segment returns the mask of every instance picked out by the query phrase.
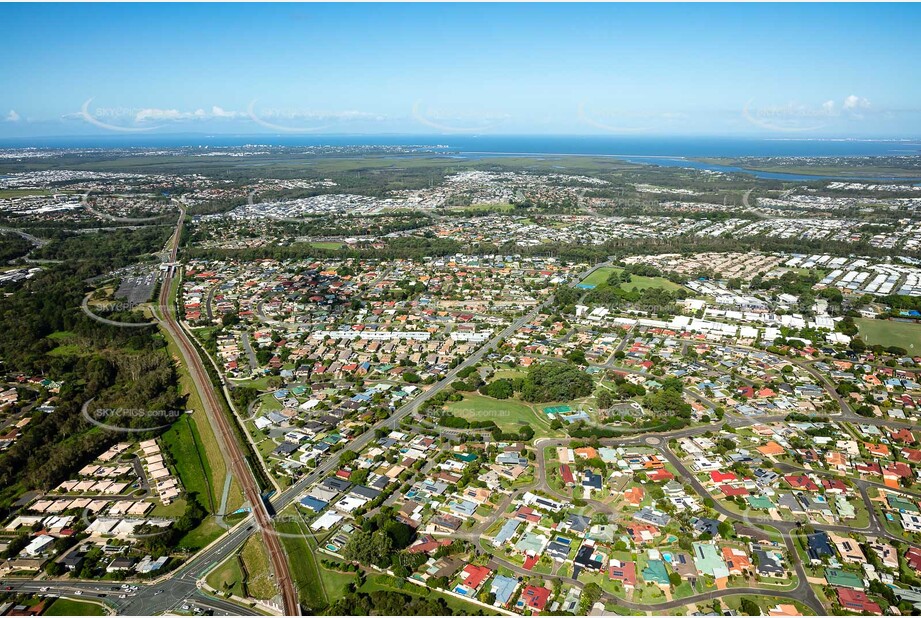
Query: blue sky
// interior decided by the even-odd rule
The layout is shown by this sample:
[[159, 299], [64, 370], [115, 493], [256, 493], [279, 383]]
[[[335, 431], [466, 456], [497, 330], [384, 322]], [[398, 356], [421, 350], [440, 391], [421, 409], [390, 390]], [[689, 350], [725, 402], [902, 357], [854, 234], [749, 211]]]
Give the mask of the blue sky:
[[333, 4], [69, 5], [1, 4], [0, 9], [0, 137], [127, 133], [301, 133], [538, 134], [891, 137], [921, 137], [920, 5], [502, 4]]

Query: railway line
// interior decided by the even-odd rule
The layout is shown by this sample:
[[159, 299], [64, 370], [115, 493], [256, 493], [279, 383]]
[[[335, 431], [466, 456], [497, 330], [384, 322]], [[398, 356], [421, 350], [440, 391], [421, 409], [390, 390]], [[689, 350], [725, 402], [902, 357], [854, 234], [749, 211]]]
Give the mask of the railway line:
[[[159, 322], [175, 341], [182, 354], [206, 412], [216, 432], [225, 454], [229, 457], [232, 474], [240, 484], [259, 528], [265, 532], [262, 536], [282, 598], [285, 615], [301, 615], [298, 595], [292, 580], [287, 559], [278, 537], [274, 532], [271, 518], [252, 471], [237, 440], [235, 433], [218, 400], [210, 378], [195, 347], [177, 321], [170, 306], [170, 289], [179, 268], [172, 266], [165, 270], [159, 296]], [[185, 212], [183, 208], [171, 241], [168, 262], [175, 265]]]

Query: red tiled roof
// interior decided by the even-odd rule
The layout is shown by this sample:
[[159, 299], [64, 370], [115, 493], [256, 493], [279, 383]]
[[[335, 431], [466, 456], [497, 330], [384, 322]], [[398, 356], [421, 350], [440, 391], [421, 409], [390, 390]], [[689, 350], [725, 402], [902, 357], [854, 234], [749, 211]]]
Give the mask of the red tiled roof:
[[541, 611], [545, 608], [551, 594], [551, 590], [541, 586], [528, 585], [521, 594], [521, 598], [527, 606], [537, 611]]
[[463, 584], [466, 588], [476, 589], [489, 577], [492, 571], [488, 567], [469, 564], [462, 570], [465, 577]]

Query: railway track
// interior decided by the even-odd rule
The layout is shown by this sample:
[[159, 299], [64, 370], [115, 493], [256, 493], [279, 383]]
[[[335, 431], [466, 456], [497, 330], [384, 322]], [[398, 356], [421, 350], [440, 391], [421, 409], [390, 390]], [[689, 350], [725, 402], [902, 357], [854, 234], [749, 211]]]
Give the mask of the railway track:
[[[169, 308], [170, 288], [177, 269], [172, 266], [165, 271], [159, 297], [160, 324], [166, 329], [179, 346], [206, 412], [217, 432], [225, 453], [229, 455], [232, 474], [241, 485], [263, 538], [283, 601], [285, 615], [292, 616], [301, 615], [297, 592], [291, 577], [288, 562], [278, 536], [274, 532], [272, 521], [252, 471], [237, 440], [235, 433], [218, 400], [211, 380], [194, 345], [180, 326]], [[171, 242], [169, 264], [175, 264], [185, 212], [183, 208]]]

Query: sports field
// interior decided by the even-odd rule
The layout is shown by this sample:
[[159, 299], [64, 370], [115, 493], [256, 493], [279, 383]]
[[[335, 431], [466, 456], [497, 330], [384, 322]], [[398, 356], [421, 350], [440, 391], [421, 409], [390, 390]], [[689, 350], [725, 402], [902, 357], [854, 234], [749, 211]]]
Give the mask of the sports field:
[[858, 327], [861, 338], [869, 345], [896, 346], [904, 349], [911, 353], [921, 352], [921, 324], [888, 320], [882, 320], [858, 318], [854, 320]]
[[344, 244], [340, 242], [330, 241], [314, 241], [309, 243], [310, 245], [320, 249], [326, 249], [335, 250], [340, 249]]

